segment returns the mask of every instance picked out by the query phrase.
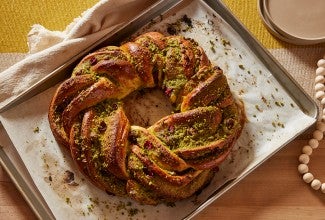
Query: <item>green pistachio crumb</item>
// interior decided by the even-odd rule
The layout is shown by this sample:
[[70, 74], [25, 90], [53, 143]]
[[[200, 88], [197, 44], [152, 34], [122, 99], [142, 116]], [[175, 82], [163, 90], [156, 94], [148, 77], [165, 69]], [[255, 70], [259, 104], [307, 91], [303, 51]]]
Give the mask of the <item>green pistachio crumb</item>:
[[34, 128], [33, 132], [35, 133], [39, 133], [40, 130], [38, 126]]

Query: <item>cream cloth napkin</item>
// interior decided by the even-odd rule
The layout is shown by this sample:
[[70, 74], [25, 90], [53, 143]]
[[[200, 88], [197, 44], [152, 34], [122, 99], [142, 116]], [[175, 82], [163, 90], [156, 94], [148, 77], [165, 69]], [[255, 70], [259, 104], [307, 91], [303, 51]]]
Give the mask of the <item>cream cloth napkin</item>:
[[28, 36], [29, 53], [26, 58], [0, 73], [0, 108], [16, 98], [19, 94], [66, 62], [68, 60], [106, 35], [120, 27], [126, 22], [157, 1], [153, 0], [102, 0], [86, 11], [81, 16], [77, 18], [70, 24], [66, 28], [63, 32], [55, 31], [51, 31], [38, 24], [33, 25]]

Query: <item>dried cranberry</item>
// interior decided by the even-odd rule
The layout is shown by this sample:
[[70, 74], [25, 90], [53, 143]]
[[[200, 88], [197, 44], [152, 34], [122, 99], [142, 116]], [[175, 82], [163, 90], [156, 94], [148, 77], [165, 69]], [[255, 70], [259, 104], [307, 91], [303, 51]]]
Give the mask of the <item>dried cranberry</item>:
[[101, 121], [98, 127], [98, 131], [101, 133], [105, 132], [107, 128], [107, 124], [103, 121]]
[[165, 94], [168, 96], [170, 96], [173, 90], [172, 88], [166, 88], [165, 90]]
[[155, 174], [154, 173], [146, 167], [142, 167], [144, 168], [142, 169], [145, 174], [151, 177]]
[[168, 128], [168, 131], [172, 133], [174, 133], [175, 129], [174, 125], [170, 125]]
[[146, 142], [145, 140], [144, 147], [145, 148], [150, 150], [151, 149], [153, 149], [153, 145], [150, 141], [147, 140]]
[[97, 62], [97, 58], [96, 57], [92, 57], [90, 60], [90, 64], [93, 65], [95, 65]]

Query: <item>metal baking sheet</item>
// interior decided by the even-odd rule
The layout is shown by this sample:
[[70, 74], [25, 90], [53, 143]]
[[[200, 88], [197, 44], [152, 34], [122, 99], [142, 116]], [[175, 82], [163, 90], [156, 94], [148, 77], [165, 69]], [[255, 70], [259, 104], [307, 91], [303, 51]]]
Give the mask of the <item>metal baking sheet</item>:
[[[2, 119], [7, 119], [12, 113], [3, 112], [9, 109], [15, 111], [15, 106], [20, 102], [26, 106], [34, 106], [35, 100], [26, 100], [32, 96], [54, 85], [65, 77], [69, 77], [69, 71], [82, 56], [94, 49], [107, 45], [114, 44], [126, 39], [132, 35], [151, 30], [158, 30], [162, 32], [173, 32], [194, 37], [218, 64], [227, 72], [238, 71], [242, 74], [236, 78], [230, 75], [230, 85], [239, 96], [244, 92], [239, 89], [241, 80], [251, 83], [253, 88], [256, 81], [261, 80], [267, 84], [271, 81], [278, 86], [274, 91], [283, 90], [288, 97], [283, 97], [292, 101], [288, 104], [300, 110], [305, 116], [310, 118], [309, 123], [295, 131], [291, 136], [284, 140], [274, 149], [264, 152], [257, 152], [260, 156], [255, 160], [248, 158], [248, 164], [242, 167], [241, 172], [235, 173], [222, 180], [222, 184], [215, 187], [213, 185], [198, 197], [191, 201], [189, 206], [186, 202], [177, 204], [175, 208], [161, 206], [150, 208], [156, 212], [152, 215], [144, 212], [134, 218], [152, 217], [159, 218], [167, 218], [188, 219], [194, 216], [238, 182], [289, 142], [315, 122], [318, 115], [318, 109], [316, 104], [278, 63], [228, 10], [221, 1], [211, 0], [199, 1], [185, 0], [183, 1], [162, 1], [156, 4], [147, 11], [131, 21], [117, 32], [102, 39], [55, 71], [48, 77], [33, 87], [19, 98], [2, 109]], [[267, 106], [271, 104], [263, 97], [255, 106], [257, 115], [260, 109], [259, 104]], [[269, 128], [285, 126], [277, 120], [276, 124], [269, 124]], [[43, 92], [48, 98], [53, 92], [53, 88]], [[280, 100], [272, 104], [278, 106], [281, 111], [282, 97]], [[189, 30], [192, 26], [199, 29], [201, 33]], [[230, 55], [238, 57], [229, 63]], [[42, 102], [40, 95], [32, 98]], [[42, 212], [42, 207], [36, 208], [36, 212]], [[48, 106], [36, 106], [43, 110]], [[251, 118], [259, 118], [252, 112]], [[239, 60], [249, 57], [247, 62]], [[252, 148], [257, 148], [259, 144], [255, 143]], [[260, 75], [257, 80], [253, 75]], [[7, 125], [8, 134], [11, 128]], [[237, 152], [248, 150], [243, 148]], [[202, 38], [198, 36], [206, 33]], [[115, 210], [115, 214], [122, 213]], [[221, 47], [215, 49], [217, 44]], [[14, 169], [10, 172], [17, 173]], [[24, 182], [20, 178], [18, 182]], [[181, 205], [183, 210], [178, 209]], [[31, 201], [36, 198], [29, 198]], [[265, 88], [255, 88], [260, 90]], [[12, 140], [15, 145], [16, 140]], [[218, 177], [214, 182], [218, 182]], [[131, 216], [123, 216], [128, 218]], [[191, 19], [191, 24], [188, 19]]]

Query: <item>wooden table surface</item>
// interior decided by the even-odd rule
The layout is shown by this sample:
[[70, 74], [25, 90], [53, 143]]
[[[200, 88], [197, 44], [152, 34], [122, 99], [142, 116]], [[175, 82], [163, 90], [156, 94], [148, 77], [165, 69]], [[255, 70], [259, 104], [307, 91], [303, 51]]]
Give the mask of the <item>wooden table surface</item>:
[[[286, 146], [231, 189], [200, 213], [195, 219], [239, 219], [244, 218], [245, 220], [252, 219], [261, 219], [265, 220], [284, 219], [292, 220], [301, 219], [325, 219], [325, 195], [319, 191], [314, 191], [307, 184], [302, 181], [301, 176], [297, 171], [298, 160], [297, 159], [302, 147], [306, 144], [306, 140], [296, 139]], [[34, 219], [36, 218], [32, 211], [24, 200], [2, 168], [0, 168], [0, 219], [6, 220], [27, 219]], [[315, 175], [321, 179], [325, 180], [325, 168], [324, 164], [325, 152], [325, 142], [323, 141], [317, 150], [315, 150], [311, 158], [310, 167]]]
[[[261, 219], [265, 220], [270, 219], [287, 219], [291, 220], [302, 219], [325, 219], [325, 195], [319, 191], [314, 191], [307, 184], [302, 181], [301, 175], [297, 172], [298, 158], [301, 152], [302, 147], [307, 143], [307, 139], [301, 138], [307, 135], [303, 135], [293, 141], [269, 159], [229, 191], [213, 203], [198, 215], [194, 219]], [[32, 211], [22, 197], [4, 170], [0, 166], [0, 219], [6, 220], [15, 219], [34, 219], [36, 218]], [[318, 149], [316, 149], [311, 157], [310, 169], [320, 180], [325, 182], [325, 165], [324, 161], [325, 155], [325, 141], [322, 141]], [[238, 3], [230, 0], [226, 2], [233, 2], [233, 6]], [[96, 0], [88, 0], [89, 5]], [[12, 1], [4, 0], [8, 4]], [[77, 15], [70, 14], [72, 18]], [[251, 2], [252, 0], [240, 2]], [[53, 25], [57, 23], [52, 21]]]

